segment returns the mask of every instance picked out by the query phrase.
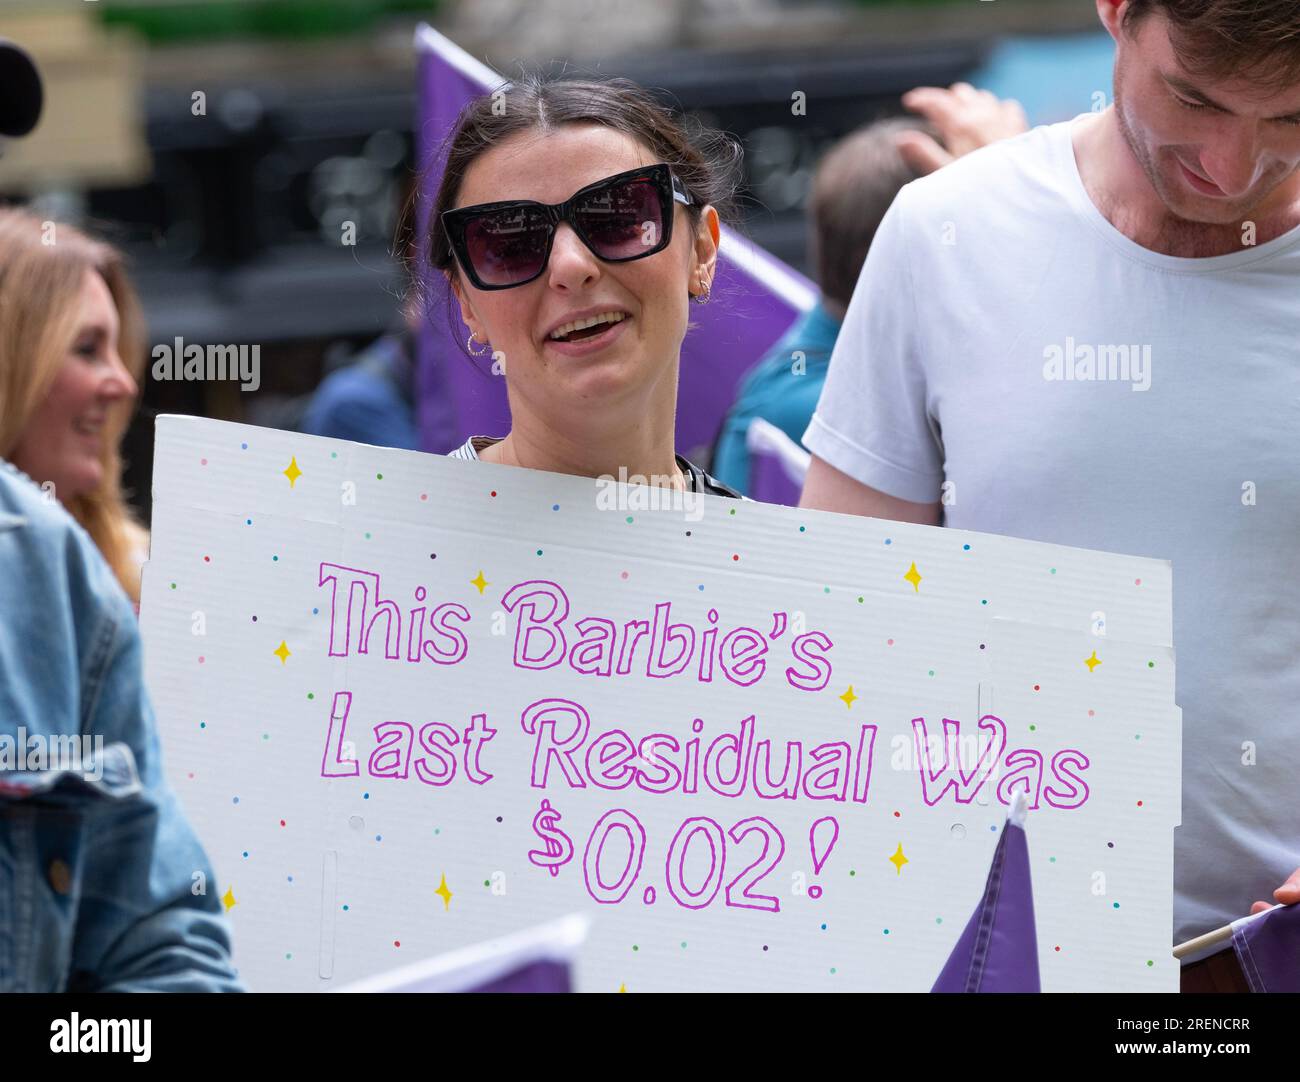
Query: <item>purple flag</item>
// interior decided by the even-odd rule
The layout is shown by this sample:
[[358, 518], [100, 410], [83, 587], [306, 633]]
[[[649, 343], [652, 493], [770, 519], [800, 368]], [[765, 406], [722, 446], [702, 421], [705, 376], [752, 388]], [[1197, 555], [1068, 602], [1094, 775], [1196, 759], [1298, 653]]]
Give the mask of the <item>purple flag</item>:
[[419, 53], [416, 137], [417, 175], [422, 179], [417, 196], [418, 273], [423, 277], [428, 305], [418, 338], [416, 383], [417, 418], [422, 450], [444, 453], [463, 443], [469, 434], [502, 434], [508, 425], [508, 414], [489, 366], [484, 369], [461, 348], [469, 332], [460, 335], [460, 320], [447, 282], [427, 266], [427, 224], [445, 161], [445, 143], [464, 104], [501, 83], [495, 73], [429, 27], [421, 24], [415, 36]]
[[551, 994], [568, 993], [572, 991], [570, 967], [566, 961], [540, 960], [522, 966], [510, 972], [465, 989], [466, 992], [485, 993], [500, 993]]
[[1279, 906], [1251, 917], [1232, 922], [1232, 943], [1242, 971], [1252, 992], [1300, 992], [1300, 905]]
[[350, 984], [338, 990], [347, 993], [421, 993], [476, 992], [501, 993], [566, 993], [572, 991], [572, 964], [574, 956], [587, 937], [591, 923], [590, 917], [577, 913], [495, 939], [476, 943]]
[[1023, 825], [1027, 809], [1024, 792], [1018, 788], [996, 849], [983, 895], [931, 992], [1041, 992], [1027, 839]]
[[750, 458], [749, 484], [746, 494], [755, 500], [789, 506], [797, 506], [811, 458], [810, 453], [796, 443], [781, 429], [759, 416], [750, 421], [746, 434], [746, 443]]
[[[692, 325], [683, 343], [676, 424], [676, 450], [694, 459], [711, 447], [742, 376], [815, 300], [817, 289], [806, 277], [724, 227], [711, 303], [690, 309]], [[438, 452], [450, 450], [472, 435], [502, 436], [510, 426], [504, 379], [493, 374], [491, 354], [471, 359], [466, 350], [468, 332], [440, 274], [428, 282], [431, 304], [420, 341], [417, 386], [422, 448]], [[440, 155], [461, 108], [471, 99], [506, 85], [507, 81], [427, 25], [421, 25], [415, 38], [419, 54], [419, 115], [416, 132], [419, 174], [426, 178], [419, 194], [417, 228], [422, 239], [441, 172]]]

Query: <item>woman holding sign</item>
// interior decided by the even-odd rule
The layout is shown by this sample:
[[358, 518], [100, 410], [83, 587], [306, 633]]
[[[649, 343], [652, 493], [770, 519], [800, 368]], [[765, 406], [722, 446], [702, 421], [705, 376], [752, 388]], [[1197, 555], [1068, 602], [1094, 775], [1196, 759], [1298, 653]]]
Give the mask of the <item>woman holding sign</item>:
[[688, 327], [689, 303], [707, 303], [716, 267], [720, 206], [730, 197], [740, 148], [717, 133], [694, 140], [647, 92], [626, 80], [562, 81], [531, 78], [467, 105], [451, 139], [447, 165], [430, 220], [430, 264], [447, 276], [470, 334], [467, 346], [475, 355], [491, 351], [506, 377], [513, 427], [503, 438], [471, 437], [453, 456], [585, 476], [643, 480], [682, 492], [739, 496], [675, 452], [674, 435], [680, 349]]

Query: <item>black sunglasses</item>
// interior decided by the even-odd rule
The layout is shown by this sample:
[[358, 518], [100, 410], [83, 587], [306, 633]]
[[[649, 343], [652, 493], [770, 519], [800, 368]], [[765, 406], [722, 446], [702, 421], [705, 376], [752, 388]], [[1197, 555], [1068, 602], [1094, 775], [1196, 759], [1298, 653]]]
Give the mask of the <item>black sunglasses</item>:
[[557, 225], [566, 221], [594, 255], [607, 262], [626, 262], [646, 257], [664, 249], [671, 242], [674, 202], [694, 203], [668, 164], [658, 164], [622, 172], [584, 187], [563, 203], [552, 205], [526, 200], [492, 202], [442, 212], [441, 220], [459, 265], [479, 290], [500, 290], [522, 285], [539, 278], [547, 266]]

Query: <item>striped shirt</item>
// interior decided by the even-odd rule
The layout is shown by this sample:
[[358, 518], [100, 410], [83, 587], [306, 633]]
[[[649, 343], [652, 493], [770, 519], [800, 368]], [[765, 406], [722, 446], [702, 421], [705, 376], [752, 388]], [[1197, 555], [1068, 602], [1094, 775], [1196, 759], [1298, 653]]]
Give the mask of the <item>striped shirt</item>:
[[[739, 492], [717, 480], [679, 454], [675, 458], [687, 482], [687, 491], [738, 499], [745, 499]], [[493, 444], [499, 442], [499, 439], [485, 436], [475, 436], [470, 438], [462, 445], [449, 453], [447, 457], [468, 461], [478, 461], [480, 451]]]

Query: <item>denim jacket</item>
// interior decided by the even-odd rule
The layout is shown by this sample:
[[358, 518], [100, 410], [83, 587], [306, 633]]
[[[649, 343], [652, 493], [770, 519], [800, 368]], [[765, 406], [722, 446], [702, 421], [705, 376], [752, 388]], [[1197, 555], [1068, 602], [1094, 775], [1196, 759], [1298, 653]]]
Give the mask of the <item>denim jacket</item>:
[[[212, 869], [163, 774], [154, 715], [142, 681], [141, 643], [131, 605], [91, 540], [69, 516], [14, 467], [0, 460], [0, 991], [239, 991], [243, 989], [232, 966], [228, 931]], [[90, 757], [75, 754], [88, 742]]]

